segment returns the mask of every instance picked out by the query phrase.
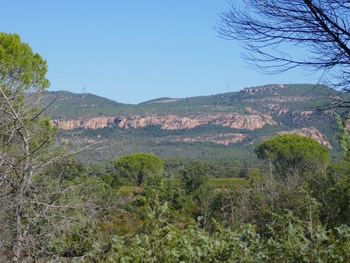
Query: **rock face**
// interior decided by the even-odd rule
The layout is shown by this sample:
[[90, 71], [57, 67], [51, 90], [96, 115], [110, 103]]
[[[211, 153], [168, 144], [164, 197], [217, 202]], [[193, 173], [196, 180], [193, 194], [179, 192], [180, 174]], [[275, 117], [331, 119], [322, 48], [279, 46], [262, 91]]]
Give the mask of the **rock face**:
[[290, 131], [285, 131], [278, 133], [281, 134], [297, 134], [302, 136], [306, 136], [311, 138], [319, 142], [320, 144], [325, 146], [330, 149], [333, 149], [332, 145], [329, 142], [326, 136], [324, 135], [315, 128], [313, 127], [309, 127], [311, 128], [306, 128], [298, 129]]
[[213, 124], [236, 129], [252, 130], [259, 129], [268, 124], [271, 125], [277, 125], [270, 115], [261, 115], [249, 114], [245, 115], [241, 114], [206, 114], [208, 115], [190, 116], [164, 115], [163, 116], [155, 115], [142, 116], [138, 115], [114, 117], [97, 117], [89, 119], [71, 120], [53, 120], [52, 123], [60, 128], [64, 130], [69, 130], [77, 128], [94, 129], [104, 128], [113, 123], [116, 123], [119, 127], [127, 129], [145, 127], [151, 125], [159, 125], [164, 130], [168, 130], [189, 129], [206, 124]]
[[282, 89], [287, 87], [285, 86], [287, 85], [281, 84], [277, 85], [270, 85], [259, 87], [249, 88], [245, 88], [240, 92], [248, 94], [260, 93], [268, 91], [272, 91], [276, 88]]
[[228, 114], [224, 116], [223, 117], [223, 118], [218, 119], [215, 124], [237, 129], [244, 129], [251, 130], [260, 129], [267, 124], [272, 125], [277, 125], [277, 123], [273, 120], [271, 116], [267, 115], [246, 115], [232, 114]]
[[201, 137], [189, 138], [185, 138], [181, 141], [188, 142], [212, 142], [217, 144], [228, 145], [231, 143], [234, 144], [240, 142], [242, 142], [246, 137], [245, 135], [241, 134], [236, 134], [231, 133], [227, 134], [221, 134], [217, 136], [209, 136]]
[[201, 116], [190, 118], [192, 117], [182, 117], [175, 115], [166, 115], [162, 116], [154, 115], [143, 116], [137, 115], [127, 117], [121, 117], [118, 126], [127, 129], [132, 128], [136, 128], [145, 127], [151, 125], [159, 125], [162, 129], [167, 130], [188, 129], [193, 128], [202, 124], [209, 122], [210, 118], [209, 116]]
[[61, 129], [66, 130], [71, 130], [76, 128], [95, 129], [103, 128], [110, 124], [114, 122], [115, 118], [109, 117], [93, 117], [95, 118], [88, 119], [82, 120], [84, 119], [76, 120], [60, 120], [56, 119], [51, 121], [52, 124], [57, 126]]

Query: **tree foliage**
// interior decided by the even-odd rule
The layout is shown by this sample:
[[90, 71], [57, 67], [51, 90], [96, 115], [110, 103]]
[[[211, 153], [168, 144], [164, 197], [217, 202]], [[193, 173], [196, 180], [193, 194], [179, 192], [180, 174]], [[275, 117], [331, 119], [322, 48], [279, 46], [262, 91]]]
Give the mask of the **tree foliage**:
[[339, 140], [340, 147], [344, 150], [344, 156], [347, 161], [350, 161], [350, 135], [347, 126], [347, 122], [349, 121], [349, 117], [344, 121], [342, 120], [340, 115], [336, 114], [336, 120], [338, 125], [338, 129], [337, 136]]
[[13, 262], [36, 262], [40, 260], [47, 262], [49, 258], [59, 262], [59, 257], [84, 257], [92, 250], [92, 242], [95, 238], [93, 228], [97, 219], [103, 216], [105, 206], [110, 204], [109, 200], [115, 201], [109, 187], [101, 180], [95, 177], [88, 178], [84, 167], [73, 159], [66, 158], [73, 153], [67, 154], [63, 148], [54, 144], [54, 139], [58, 131], [57, 127], [51, 125], [50, 120], [43, 116], [44, 109], [41, 99], [49, 83], [45, 76], [47, 70], [46, 63], [39, 54], [34, 53], [28, 44], [22, 43], [20, 37], [15, 34], [0, 33], [0, 193], [0, 223], [2, 230], [0, 234], [0, 255], [2, 260]]
[[135, 182], [139, 187], [143, 184], [146, 178], [151, 175], [158, 175], [163, 173], [164, 167], [164, 161], [156, 156], [151, 154], [141, 153], [134, 153], [129, 155], [123, 156], [115, 162], [115, 167], [117, 171], [121, 176], [129, 178]]
[[246, 224], [234, 231], [225, 227], [214, 220], [215, 231], [211, 234], [204, 230], [197, 224], [192, 223], [185, 229], [179, 229], [167, 221], [163, 214], [166, 209], [166, 205], [157, 204], [158, 209], [163, 212], [154, 217], [152, 211], [144, 226], [148, 228], [130, 236], [116, 236], [112, 239], [106, 260], [111, 262], [225, 262], [347, 262], [350, 258], [350, 251], [348, 246], [350, 241], [350, 229], [346, 226], [337, 227], [334, 232], [326, 230], [322, 227], [317, 227], [311, 236], [308, 226], [291, 215], [282, 216], [286, 224], [284, 230], [271, 229], [271, 236], [261, 236], [254, 225]]
[[15, 34], [0, 33], [0, 75], [1, 85], [4, 91], [9, 92], [17, 92], [27, 90], [43, 91], [48, 87], [49, 83], [45, 76], [47, 69], [46, 61], [37, 53], [33, 53], [29, 45], [21, 42], [21, 40], [19, 36]]
[[99, 177], [92, 176], [88, 176], [86, 172], [86, 168], [79, 162], [73, 159], [60, 160], [47, 167], [42, 173], [35, 176], [34, 187], [41, 191], [36, 196], [37, 200], [28, 208], [33, 216], [31, 226], [31, 237], [36, 241], [30, 248], [34, 258], [42, 259], [46, 259], [50, 258], [57, 262], [75, 258], [80, 259], [88, 258], [94, 250], [94, 246], [102, 245], [101, 235], [96, 230], [98, 222], [115, 209], [118, 205], [118, 198], [114, 190]]
[[45, 76], [47, 70], [46, 63], [39, 54], [33, 53], [30, 47], [21, 41], [19, 36], [15, 34], [0, 33], [0, 152], [0, 184], [2, 195], [1, 203], [3, 208], [5, 221], [13, 239], [9, 240], [12, 248], [12, 262], [19, 262], [25, 243], [29, 219], [26, 211], [26, 207], [34, 192], [32, 187], [34, 174], [40, 171], [49, 160], [54, 152], [50, 150], [50, 146], [57, 131], [56, 127], [51, 127], [49, 120], [42, 117], [42, 111], [38, 105], [42, 93], [49, 83]]
[[341, 162], [334, 163], [328, 166], [327, 171], [327, 176], [322, 180], [318, 180], [318, 181], [313, 190], [315, 195], [319, 201], [321, 205], [321, 213], [322, 221], [326, 223], [331, 226], [335, 226], [343, 224], [349, 224], [350, 220], [350, 162], [341, 161]]
[[295, 134], [287, 134], [283, 135], [278, 135], [266, 140], [257, 146], [255, 149], [258, 158], [267, 160], [272, 162], [278, 174], [285, 178], [288, 176], [298, 176], [305, 175], [305, 173], [310, 172], [316, 173], [320, 170], [325, 169], [326, 165], [330, 160], [327, 149], [319, 144], [318, 142], [308, 137], [302, 136]]
[[208, 182], [209, 176], [208, 177], [209, 169], [209, 168], [207, 164], [197, 160], [194, 160], [190, 162], [181, 170], [182, 180], [186, 190], [186, 192], [190, 194], [195, 192], [202, 185]]

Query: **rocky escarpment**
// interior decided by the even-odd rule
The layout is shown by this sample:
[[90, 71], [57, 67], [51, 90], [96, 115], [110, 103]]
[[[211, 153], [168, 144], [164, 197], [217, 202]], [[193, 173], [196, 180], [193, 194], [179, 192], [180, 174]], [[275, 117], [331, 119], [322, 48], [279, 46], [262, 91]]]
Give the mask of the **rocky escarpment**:
[[330, 149], [333, 149], [332, 145], [330, 143], [325, 135], [324, 135], [320, 132], [314, 127], [308, 127], [310, 128], [294, 129], [296, 130], [286, 131], [281, 132], [278, 134], [296, 134], [309, 137], [319, 142], [320, 144], [325, 146]]
[[97, 117], [88, 119], [72, 120], [53, 120], [52, 123], [65, 130], [69, 130], [79, 128], [84, 128], [97, 129], [106, 127], [114, 123], [124, 129], [145, 127], [152, 125], [159, 125], [163, 130], [167, 130], [190, 129], [201, 125], [208, 124], [220, 125], [226, 127], [237, 129], [251, 130], [260, 129], [266, 125], [277, 125], [277, 123], [273, 120], [271, 116], [263, 114], [263, 115], [248, 114], [244, 115], [240, 114], [205, 114], [207, 115], [191, 116], [165, 115], [162, 116], [158, 115], [151, 115], [145, 116], [137, 115], [113, 117]]
[[231, 133], [227, 134], [222, 134], [215, 136], [198, 136], [194, 138], [186, 138], [182, 139], [182, 141], [187, 142], [212, 142], [216, 144], [229, 145], [230, 143], [234, 144], [240, 142], [242, 142], [246, 137], [245, 135], [241, 134], [236, 134]]
[[277, 85], [269, 85], [258, 87], [249, 88], [245, 88], [242, 90], [240, 92], [248, 94], [260, 93], [269, 91], [270, 92], [271, 92], [277, 89], [282, 89], [287, 88], [287, 85], [281, 84]]
[[87, 119], [69, 120], [55, 119], [51, 121], [52, 124], [59, 127], [61, 129], [66, 130], [70, 130], [78, 128], [92, 129], [96, 129], [103, 128], [109, 125], [114, 122], [115, 118], [111, 117], [92, 117], [94, 118]]
[[216, 124], [224, 126], [227, 126], [231, 128], [240, 129], [244, 129], [251, 130], [260, 129], [267, 124], [272, 125], [277, 125], [277, 123], [273, 120], [271, 116], [267, 115], [250, 115], [228, 114], [223, 117], [227, 117], [216, 121]]

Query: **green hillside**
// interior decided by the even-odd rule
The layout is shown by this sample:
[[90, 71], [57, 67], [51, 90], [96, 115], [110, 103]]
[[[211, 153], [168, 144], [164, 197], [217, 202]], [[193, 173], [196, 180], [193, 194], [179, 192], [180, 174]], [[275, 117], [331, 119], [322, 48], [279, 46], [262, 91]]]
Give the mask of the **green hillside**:
[[[176, 99], [172, 98], [162, 98], [149, 101], [135, 105], [120, 103], [88, 93], [86, 94], [77, 94], [65, 91], [47, 92], [47, 101], [57, 100], [50, 115], [53, 119], [64, 115], [67, 118], [73, 118], [104, 115], [107, 116], [114, 116], [117, 114], [136, 114], [149, 113], [168, 114], [166, 113], [179, 114], [213, 112], [244, 112], [244, 107], [253, 107], [253, 109], [265, 112], [268, 105], [274, 100], [280, 98], [294, 98], [294, 100], [284, 101], [282, 105], [296, 109], [310, 109], [322, 105], [322, 101], [328, 94], [335, 95], [336, 93], [330, 89], [324, 86], [317, 86], [310, 84], [293, 84], [281, 89], [276, 85], [268, 85], [256, 88], [272, 87], [272, 90], [266, 90], [262, 92], [245, 93], [244, 91], [226, 93], [214, 95]], [[259, 103], [254, 103], [259, 100]]]
[[[257, 143], [280, 132], [314, 128], [328, 140], [333, 158], [340, 156], [338, 144], [335, 134], [337, 130], [333, 115], [330, 111], [324, 112], [317, 110], [328, 102], [327, 97], [337, 95], [336, 91], [321, 85], [317, 86], [310, 84], [293, 84], [289, 85], [268, 85], [244, 89], [238, 92], [233, 92], [214, 95], [175, 99], [171, 98], [161, 98], [134, 105], [120, 103], [91, 94], [76, 94], [64, 91], [47, 93], [46, 102], [56, 100], [49, 113], [51, 119], [68, 120], [89, 120], [89, 118], [112, 117], [114, 121], [107, 126], [97, 129], [77, 127], [68, 131], [61, 129], [60, 138], [69, 138], [73, 131], [79, 134], [79, 139], [83, 142], [101, 140], [105, 138], [113, 138], [117, 144], [99, 152], [85, 153], [82, 157], [87, 160], [94, 161], [109, 160], [125, 154], [137, 151], [153, 153], [163, 158], [191, 158], [219, 162], [226, 162], [236, 160], [239, 165], [235, 168], [237, 173], [242, 169], [242, 163], [258, 162], [252, 150]], [[260, 116], [271, 118], [274, 124], [266, 124], [262, 127], [252, 128], [238, 128], [221, 125], [217, 125], [218, 119], [190, 128], [176, 128], [166, 129], [160, 125], [148, 124], [142, 127], [126, 128], [119, 125], [121, 118], [125, 121], [152, 116], [168, 118], [167, 116], [176, 116], [177, 119], [185, 117], [191, 120], [208, 116], [219, 115], [242, 116], [243, 120], [252, 117], [260, 118]], [[233, 143], [220, 143], [220, 138], [237, 135], [238, 133], [243, 139]]]

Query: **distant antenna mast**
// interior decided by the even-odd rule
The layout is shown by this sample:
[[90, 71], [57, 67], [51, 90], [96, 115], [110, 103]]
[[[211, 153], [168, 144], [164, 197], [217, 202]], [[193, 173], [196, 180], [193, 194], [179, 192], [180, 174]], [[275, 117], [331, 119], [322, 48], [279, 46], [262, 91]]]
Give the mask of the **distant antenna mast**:
[[83, 92], [86, 96], [86, 87], [83, 87]]
[[227, 83], [227, 94], [229, 91], [229, 83]]

